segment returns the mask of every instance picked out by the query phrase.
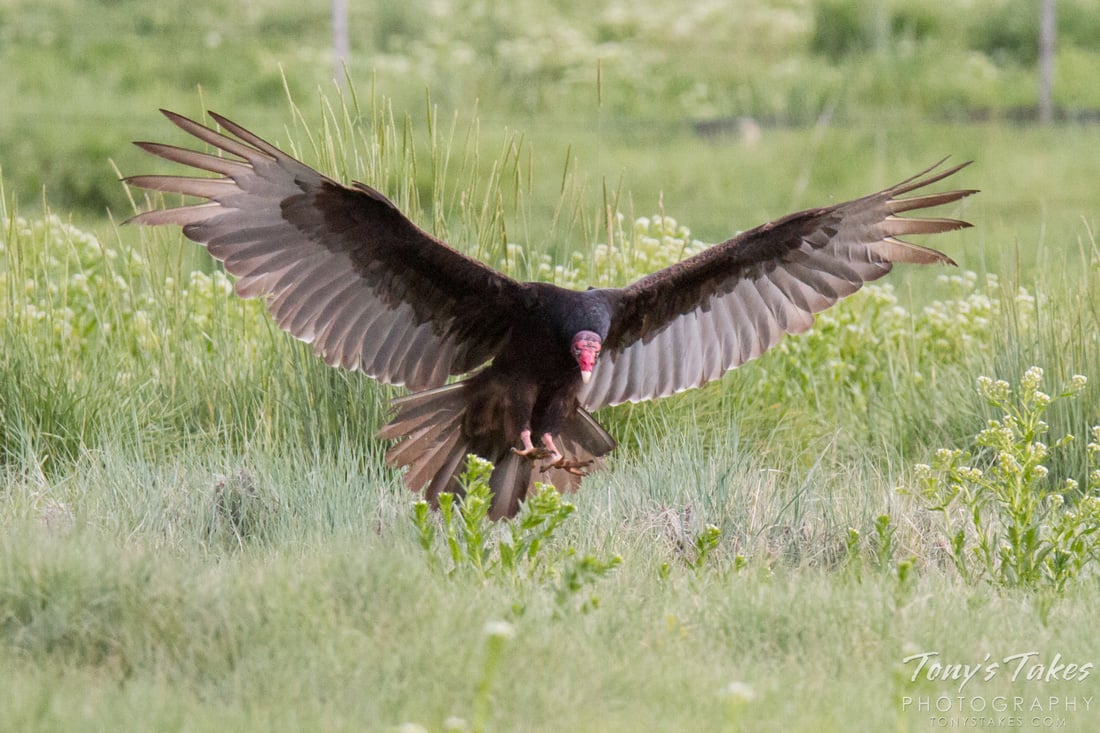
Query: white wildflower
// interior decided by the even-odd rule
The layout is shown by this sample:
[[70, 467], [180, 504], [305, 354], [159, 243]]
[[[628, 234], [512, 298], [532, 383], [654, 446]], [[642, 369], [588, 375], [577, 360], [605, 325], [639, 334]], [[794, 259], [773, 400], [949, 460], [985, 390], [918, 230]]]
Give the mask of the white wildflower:
[[1021, 387], [1029, 392], [1037, 390], [1042, 381], [1043, 373], [1043, 368], [1036, 366], [1031, 366], [1025, 372], [1021, 379]]
[[428, 733], [428, 730], [423, 726], [417, 723], [409, 722], [405, 722], [395, 728], [396, 733]]
[[486, 636], [504, 639], [510, 639], [514, 637], [515, 633], [513, 625], [505, 621], [488, 621], [483, 628], [483, 632]]
[[740, 681], [732, 681], [723, 689], [723, 696], [733, 701], [742, 702], [751, 702], [757, 697], [754, 689], [750, 684]]

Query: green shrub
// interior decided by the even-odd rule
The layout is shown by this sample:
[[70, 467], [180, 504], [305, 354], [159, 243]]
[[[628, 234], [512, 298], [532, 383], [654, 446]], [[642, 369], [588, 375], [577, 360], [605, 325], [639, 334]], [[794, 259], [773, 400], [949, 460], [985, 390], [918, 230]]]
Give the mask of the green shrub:
[[1038, 54], [1038, 4], [1030, 0], [1012, 0], [1002, 3], [986, 15], [984, 22], [977, 22], [972, 25], [970, 42], [973, 47], [987, 55], [999, 64], [1029, 66], [1035, 64]]
[[870, 49], [869, 39], [865, 29], [865, 8], [856, 3], [845, 0], [834, 0], [814, 4], [814, 30], [811, 42], [811, 49], [814, 53], [823, 55], [834, 61], [838, 61], [851, 54], [864, 52]]
[[941, 449], [931, 465], [917, 465], [918, 490], [928, 509], [942, 513], [946, 523], [944, 530], [948, 555], [960, 574], [971, 582], [985, 581], [998, 586], [1033, 588], [1049, 586], [1059, 590], [1100, 559], [1100, 472], [1096, 466], [1100, 447], [1100, 426], [1090, 428], [1093, 439], [1088, 448], [1093, 469], [1083, 489], [1074, 478], [1053, 479], [1048, 468], [1050, 455], [1074, 439], [1069, 433], [1048, 444], [1045, 414], [1054, 401], [1074, 398], [1085, 386], [1085, 377], [1074, 376], [1058, 395], [1051, 396], [1041, 390], [1043, 370], [1033, 366], [1025, 372], [1016, 388], [1002, 380], [979, 377], [978, 389], [983, 399], [1001, 414], [975, 436], [976, 454], [960, 449]]
[[886, 51], [897, 54], [897, 48], [942, 34], [941, 15], [936, 9], [915, 3], [891, 4], [875, 0], [870, 2], [857, 0], [829, 0], [813, 4], [814, 28], [810, 46], [812, 51], [835, 61], [873, 51]]
[[[622, 562], [618, 556], [603, 560], [591, 555], [578, 556], [577, 549], [556, 536], [576, 507], [562, 498], [553, 486], [540, 483], [534, 495], [528, 496], [517, 517], [497, 525], [488, 518], [491, 496], [489, 480], [493, 465], [471, 454], [461, 482], [465, 494], [460, 499], [450, 493], [440, 494], [438, 520], [424, 499], [413, 506], [413, 522], [429, 564], [450, 576], [470, 576], [483, 581], [496, 580], [522, 589], [527, 583], [554, 582], [556, 604], [563, 606], [584, 588], [610, 572]], [[598, 598], [591, 596], [583, 601], [581, 608], [587, 610], [598, 605]]]

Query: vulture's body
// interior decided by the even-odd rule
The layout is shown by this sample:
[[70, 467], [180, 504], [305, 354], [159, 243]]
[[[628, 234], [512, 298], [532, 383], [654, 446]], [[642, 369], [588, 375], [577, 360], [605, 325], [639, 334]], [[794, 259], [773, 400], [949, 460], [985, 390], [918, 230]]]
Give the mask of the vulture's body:
[[362, 183], [343, 187], [221, 116], [212, 116], [232, 137], [170, 112], [164, 112], [177, 126], [230, 156], [215, 155], [157, 143], [137, 143], [151, 153], [220, 177], [136, 176], [126, 180], [134, 186], [204, 198], [202, 203], [140, 214], [133, 221], [150, 225], [178, 224], [237, 277], [236, 290], [242, 297], [263, 297], [279, 326], [311, 345], [329, 365], [360, 370], [386, 383], [406, 385], [413, 393], [394, 401], [395, 415], [380, 435], [397, 441], [386, 456], [391, 465], [406, 467], [405, 482], [434, 502], [441, 491], [461, 491], [456, 479], [469, 452], [494, 462], [492, 517], [512, 516], [536, 479], [572, 489], [616, 444], [588, 413], [607, 405], [658, 398], [704, 384], [767, 350], [785, 334], [806, 331], [816, 313], [889, 272], [894, 262], [954, 264], [941, 252], [900, 240], [903, 235], [940, 233], [970, 225], [956, 219], [899, 217], [900, 213], [954, 202], [974, 192], [966, 189], [903, 197], [955, 173], [961, 166], [933, 173], [935, 167], [886, 190], [845, 203], [796, 213], [739, 235], [624, 288], [573, 291], [545, 283], [520, 283], [466, 256], [418, 228], [380, 193]]
[[[600, 318], [601, 308], [589, 308], [589, 302], [601, 303], [601, 290], [578, 292], [543, 283], [529, 283], [523, 311], [515, 314], [513, 327], [502, 339], [501, 350], [490, 365], [461, 382], [395, 399], [396, 417], [380, 432], [381, 437], [400, 441], [386, 454], [392, 465], [409, 467], [404, 480], [415, 491], [426, 485], [425, 495], [434, 502], [440, 491], [460, 491], [455, 476], [463, 469], [465, 456], [472, 452], [495, 464], [490, 482], [494, 497], [493, 516], [511, 516], [516, 512], [529, 487], [536, 479], [569, 490], [579, 485], [580, 474], [549, 466], [545, 471], [534, 466], [531, 458], [513, 452], [525, 427], [536, 435], [553, 435], [560, 450], [576, 464], [590, 467], [615, 447], [614, 439], [579, 405], [578, 394], [584, 384], [576, 362], [570, 355], [571, 336]], [[565, 324], [564, 329], [546, 329], [547, 322]]]

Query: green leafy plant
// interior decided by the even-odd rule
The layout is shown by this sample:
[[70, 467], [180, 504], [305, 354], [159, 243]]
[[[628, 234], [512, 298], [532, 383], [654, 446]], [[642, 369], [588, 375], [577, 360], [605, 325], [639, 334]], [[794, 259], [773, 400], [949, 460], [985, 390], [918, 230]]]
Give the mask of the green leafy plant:
[[694, 557], [690, 564], [692, 568], [698, 572], [703, 568], [706, 563], [708, 558], [719, 545], [721, 538], [721, 532], [719, 528], [712, 524], [708, 524], [704, 528], [695, 538], [693, 543], [694, 551]]
[[916, 466], [920, 493], [930, 509], [941, 513], [945, 519], [949, 557], [962, 576], [972, 582], [983, 580], [1002, 587], [1052, 587], [1059, 590], [1100, 558], [1100, 472], [1096, 468], [1100, 445], [1100, 426], [1092, 427], [1088, 452], [1092, 469], [1084, 490], [1070, 477], [1057, 484], [1049, 474], [1048, 463], [1052, 452], [1067, 445], [1074, 437], [1068, 433], [1050, 445], [1046, 442], [1049, 428], [1043, 417], [1054, 402], [1075, 397], [1085, 386], [1085, 377], [1074, 375], [1060, 393], [1052, 397], [1041, 390], [1043, 370], [1033, 366], [1026, 371], [1015, 388], [1006, 381], [981, 376], [976, 384], [983, 399], [1001, 414], [976, 435], [977, 455], [960, 449], [939, 449], [931, 465]]
[[908, 589], [913, 576], [914, 560], [911, 556], [895, 560], [899, 547], [896, 525], [889, 514], [884, 513], [875, 517], [873, 524], [873, 534], [865, 541], [861, 532], [857, 528], [849, 527], [844, 538], [846, 561], [847, 565], [857, 582], [862, 583], [865, 558], [868, 554], [873, 558], [874, 567], [883, 575], [888, 576], [892, 575], [897, 580], [896, 591], [900, 593]]
[[[555, 600], [563, 606], [581, 590], [605, 576], [622, 562], [618, 555], [606, 560], [590, 555], [580, 555], [575, 548], [555, 536], [576, 508], [551, 485], [538, 484], [536, 492], [527, 498], [519, 514], [512, 520], [495, 524], [488, 517], [491, 500], [490, 478], [492, 463], [471, 455], [460, 481], [464, 492], [461, 499], [450, 493], [440, 494], [438, 518], [433, 515], [427, 502], [422, 500], [414, 504], [412, 520], [429, 564], [449, 576], [470, 575], [482, 580], [502, 580], [519, 587], [529, 581], [539, 582], [548, 579], [555, 581]], [[581, 610], [589, 610], [599, 604], [594, 596], [582, 602]]]

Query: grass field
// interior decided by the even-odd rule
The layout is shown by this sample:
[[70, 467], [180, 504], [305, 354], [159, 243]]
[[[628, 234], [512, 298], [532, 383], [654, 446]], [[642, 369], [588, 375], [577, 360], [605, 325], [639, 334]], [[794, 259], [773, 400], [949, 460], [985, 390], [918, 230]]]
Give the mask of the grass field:
[[[480, 4], [373, 3], [354, 10], [359, 48], [344, 95], [322, 82], [331, 68], [323, 13], [279, 0], [235, 7], [55, 2], [0, 7], [4, 99], [20, 99], [0, 117], [0, 662], [0, 730], [932, 730], [955, 726], [1094, 731], [1100, 719], [1100, 640], [1091, 623], [1100, 600], [1100, 328], [1096, 126], [975, 122], [960, 112], [1027, 104], [1031, 93], [1026, 41], [1006, 0], [950, 18], [936, 2], [885, 3], [877, 22], [861, 25], [848, 2], [709, 3], [682, 18], [655, 3], [604, 4], [589, 25], [583, 3], [523, 3], [489, 23]], [[948, 212], [977, 226], [930, 241], [960, 262], [958, 270], [905, 268], [820, 317], [814, 329], [703, 389], [650, 405], [612, 408], [599, 416], [622, 443], [606, 471], [588, 478], [571, 511], [552, 503], [529, 510], [529, 526], [558, 517], [529, 557], [508, 565], [500, 553], [526, 525], [501, 526], [453, 547], [415, 521], [414, 499], [381, 461], [385, 446], [373, 437], [394, 391], [327, 368], [269, 322], [260, 303], [238, 301], [219, 270], [176, 232], [118, 226], [145, 200], [131, 201], [115, 176], [168, 169], [127, 149], [132, 138], [183, 142], [156, 107], [221, 111], [339, 178], [376, 184], [435, 233], [513, 273], [568, 282], [623, 282], [700, 246], [793, 210], [867, 194], [943, 158], [976, 161], [955, 178], [983, 192]], [[1091, 36], [1067, 30], [1059, 52], [1059, 104], [1068, 110], [1098, 107]], [[698, 135], [696, 120], [757, 118], [760, 132]], [[1062, 2], [1063, 22], [1079, 19], [1082, 3]], [[729, 42], [729, 64], [705, 63]]]

